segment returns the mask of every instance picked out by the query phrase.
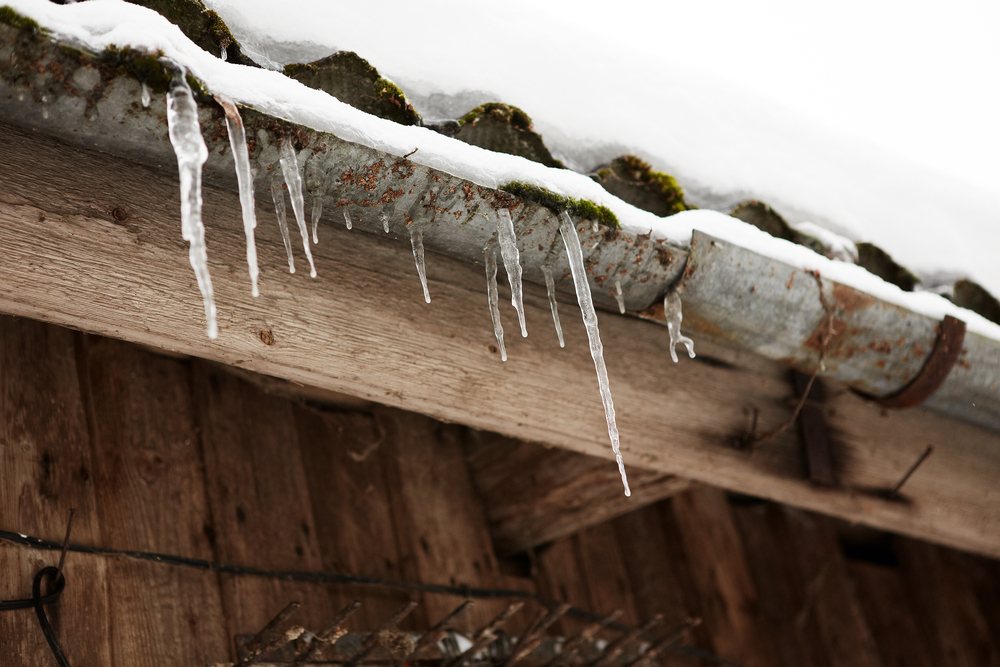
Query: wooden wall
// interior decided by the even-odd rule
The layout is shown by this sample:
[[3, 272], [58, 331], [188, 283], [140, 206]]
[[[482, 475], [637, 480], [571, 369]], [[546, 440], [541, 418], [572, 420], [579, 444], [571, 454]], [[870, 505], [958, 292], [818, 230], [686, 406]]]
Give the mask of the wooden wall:
[[[522, 559], [498, 562], [466, 458], [477, 441], [467, 429], [409, 413], [364, 404], [312, 406], [264, 391], [260, 385], [204, 362], [156, 354], [136, 346], [4, 315], [0, 319], [0, 528], [60, 541], [70, 509], [77, 509], [72, 542], [115, 548], [162, 552], [263, 568], [341, 571], [418, 581], [530, 589], [601, 613], [621, 608], [625, 622], [638, 623], [663, 612], [662, 633], [695, 616], [705, 620], [690, 636], [690, 645], [744, 665], [937, 665], [1000, 666], [1000, 567], [997, 562], [902, 538], [881, 538], [872, 558], [870, 535], [852, 543], [852, 532], [823, 517], [701, 487], [560, 539]], [[310, 584], [213, 573], [148, 562], [71, 553], [66, 560], [67, 589], [50, 615], [72, 665], [196, 665], [233, 658], [232, 635], [256, 631], [291, 599], [302, 601], [300, 623], [317, 630], [345, 603], [356, 598], [365, 603], [349, 627], [369, 631], [409, 597], [383, 589]], [[0, 612], [0, 665], [54, 665], [31, 610]], [[0, 599], [27, 597], [34, 573], [59, 555], [0, 542]], [[459, 603], [459, 598], [427, 594], [403, 627], [426, 629]], [[480, 625], [500, 611], [503, 602], [479, 602], [465, 626]], [[662, 661], [669, 666], [711, 664], [671, 652]], [[529, 604], [508, 626], [520, 632], [538, 609]], [[570, 634], [583, 624], [566, 619], [555, 629]]]

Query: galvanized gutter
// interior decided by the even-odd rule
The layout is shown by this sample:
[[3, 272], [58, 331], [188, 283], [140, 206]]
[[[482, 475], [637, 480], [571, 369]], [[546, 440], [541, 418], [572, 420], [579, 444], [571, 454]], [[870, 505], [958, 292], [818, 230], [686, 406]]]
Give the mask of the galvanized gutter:
[[[959, 352], [943, 366], [941, 353], [932, 353], [942, 332], [940, 322], [696, 231], [690, 249], [577, 219], [595, 303], [617, 311], [615, 280], [619, 279], [627, 311], [662, 318], [662, 295], [675, 288], [682, 294], [686, 327], [697, 334], [774, 359], [808, 373], [817, 367], [827, 326], [832, 323], [823, 375], [875, 398], [897, 395], [919, 376], [930, 358], [939, 386], [922, 405], [944, 414], [1000, 432], [1000, 342], [966, 332]], [[256, 196], [270, 200], [271, 174], [279, 173], [278, 148], [282, 141], [293, 141], [309, 196], [324, 199], [324, 220], [341, 225], [345, 210], [358, 230], [384, 236], [382, 215], [390, 220], [390, 235], [404, 244], [400, 251], [409, 253], [409, 229], [419, 228], [427, 249], [472, 262], [481, 262], [484, 247], [495, 241], [497, 209], [507, 208], [515, 221], [525, 280], [543, 285], [542, 264], [554, 262], [558, 290], [573, 293], [555, 214], [545, 207], [337, 137], [243, 109], [252, 163], [257, 170]], [[42, 132], [73, 144], [174, 171], [175, 157], [168, 139], [163, 95], [155, 95], [149, 108], [141, 106], [141, 85], [128, 67], [110, 67], [103, 56], [57, 45], [48, 38], [0, 23], [0, 121]], [[237, 186], [223, 111], [210, 97], [200, 98], [200, 121], [211, 154], [205, 168], [205, 182], [235, 190]]]

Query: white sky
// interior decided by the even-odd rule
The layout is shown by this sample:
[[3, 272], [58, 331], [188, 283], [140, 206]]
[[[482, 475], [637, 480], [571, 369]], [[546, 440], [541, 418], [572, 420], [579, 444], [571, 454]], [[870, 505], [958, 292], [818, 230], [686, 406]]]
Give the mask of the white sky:
[[[273, 40], [301, 40], [357, 51], [382, 70], [392, 71], [391, 43], [407, 43], [421, 63], [406, 68], [421, 70], [428, 81], [467, 80], [467, 87], [502, 91], [503, 84], [490, 89], [488, 75], [480, 67], [463, 76], [466, 60], [503, 60], [504, 35], [522, 33], [518, 24], [538, 12], [566, 28], [538, 50], [565, 49], [593, 58], [597, 76], [603, 51], [627, 48], [643, 63], [643, 54], [657, 62], [673, 61], [688, 71], [699, 70], [732, 82], [779, 103], [813, 121], [862, 138], [930, 168], [1000, 194], [1000, 3], [993, 0], [954, 0], [950, 2], [859, 0], [820, 3], [797, 0], [703, 0], [680, 2], [569, 0], [491, 2], [428, 0], [423, 2], [308, 0], [208, 0], [227, 17], [234, 8], [270, 31]], [[469, 37], [428, 32], [435, 23], [445, 29], [464, 24], [481, 53], [471, 52]], [[386, 46], [386, 56], [380, 64], [379, 41]], [[542, 70], [528, 76], [545, 76]]]

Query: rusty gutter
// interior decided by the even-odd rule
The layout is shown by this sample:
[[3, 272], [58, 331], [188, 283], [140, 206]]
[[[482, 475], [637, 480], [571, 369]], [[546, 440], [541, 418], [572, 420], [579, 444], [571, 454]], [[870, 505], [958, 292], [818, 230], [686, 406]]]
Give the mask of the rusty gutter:
[[[919, 397], [925, 407], [1000, 432], [1000, 343], [968, 331], [959, 345], [939, 344], [943, 323], [794, 267], [695, 231], [689, 248], [576, 219], [595, 302], [607, 310], [617, 310], [615, 281], [619, 279], [627, 310], [662, 322], [663, 293], [676, 288], [683, 297], [685, 327], [691, 332], [740, 349], [749, 350], [810, 374], [817, 366], [829, 316], [820, 297], [828, 299], [835, 309], [822, 374], [872, 398], [897, 396], [919, 377], [934, 376]], [[548, 208], [407, 160], [248, 109], [243, 110], [258, 199], [271, 201], [270, 186], [279, 187], [278, 147], [284, 142], [293, 142], [303, 173], [307, 199], [322, 199], [326, 224], [342, 224], [345, 211], [359, 230], [384, 236], [383, 216], [391, 222], [389, 234], [409, 252], [409, 229], [419, 227], [427, 249], [470, 262], [482, 261], [484, 247], [495, 242], [497, 209], [508, 208], [514, 220], [525, 280], [543, 285], [542, 263], [553, 263], [557, 289], [572, 295], [572, 282], [559, 235], [557, 216]], [[98, 150], [175, 173], [175, 159], [168, 139], [163, 96], [154, 96], [148, 108], [141, 104], [142, 86], [126, 69], [101, 66], [101, 55], [68, 48], [0, 23], [0, 121], [50, 135], [86, 149]], [[222, 108], [211, 97], [199, 99], [202, 131], [210, 152], [204, 175], [206, 183], [236, 191], [237, 182]], [[953, 350], [949, 358], [934, 357], [932, 371], [924, 371], [937, 346]]]

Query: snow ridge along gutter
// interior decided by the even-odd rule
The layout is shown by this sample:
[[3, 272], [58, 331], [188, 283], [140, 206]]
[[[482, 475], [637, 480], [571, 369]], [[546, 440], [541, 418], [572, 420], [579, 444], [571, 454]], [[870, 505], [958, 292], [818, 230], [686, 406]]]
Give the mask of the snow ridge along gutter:
[[[625, 230], [576, 219], [588, 265], [588, 279], [598, 305], [615, 308], [615, 281], [620, 282], [627, 310], [645, 311], [676, 285], [685, 300], [685, 324], [708, 336], [812, 372], [818, 361], [817, 332], [828, 315], [820, 299], [816, 271], [836, 311], [824, 375], [875, 397], [896, 394], [919, 374], [937, 341], [939, 321], [948, 313], [969, 324], [964, 345], [949, 375], [925, 406], [1000, 431], [1000, 328], [931, 294], [906, 294], [854, 266], [828, 260], [805, 248], [775, 239], [725, 215], [698, 210], [662, 219], [624, 204], [583, 176], [469, 146], [419, 128], [406, 128], [349, 109], [324, 93], [274, 79], [284, 75], [227, 64], [196, 47], [153, 12], [117, 2], [85, 3], [68, 7], [20, 1], [60, 38], [55, 39], [18, 27], [0, 24], [0, 115], [7, 121], [150, 165], [169, 165], [174, 161], [166, 127], [162, 94], [155, 94], [148, 109], [141, 104], [144, 77], [152, 77], [143, 51], [99, 53], [94, 45], [125, 37], [136, 47], [157, 48], [191, 65], [194, 76], [203, 75], [199, 116], [210, 154], [204, 178], [235, 190], [236, 178], [222, 111], [208, 92], [237, 93], [236, 100], [286, 112], [271, 115], [243, 108], [258, 196], [269, 197], [268, 188], [282, 184], [269, 176], [280, 172], [278, 148], [287, 141], [295, 148], [308, 196], [323, 203], [327, 220], [341, 221], [345, 212], [361, 230], [383, 235], [386, 218], [390, 223], [390, 235], [406, 243], [415, 224], [428, 248], [473, 262], [481, 261], [483, 247], [494, 242], [497, 209], [507, 208], [513, 217], [526, 280], [544, 285], [542, 266], [554, 262], [558, 288], [570, 292], [571, 281], [559, 239], [557, 216], [550, 209], [498, 189], [504, 181], [521, 181], [609, 207]], [[104, 31], [93, 29], [96, 18], [69, 26], [64, 11], [89, 5], [111, 7], [125, 16], [117, 25], [108, 17]], [[135, 23], [148, 29], [140, 38], [126, 28]], [[279, 116], [316, 120], [312, 123], [291, 123]], [[321, 119], [323, 106], [337, 113]], [[285, 90], [291, 100], [276, 97]]]

